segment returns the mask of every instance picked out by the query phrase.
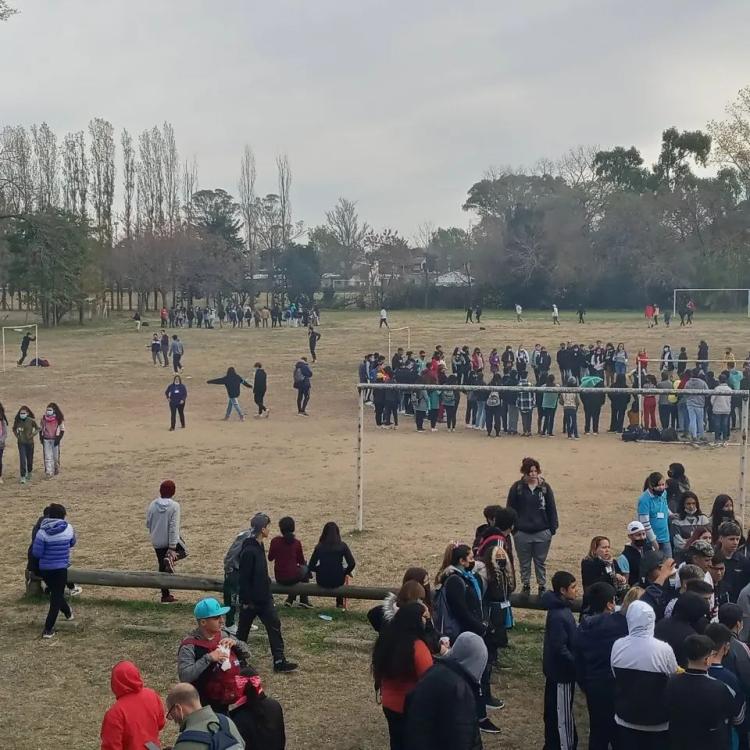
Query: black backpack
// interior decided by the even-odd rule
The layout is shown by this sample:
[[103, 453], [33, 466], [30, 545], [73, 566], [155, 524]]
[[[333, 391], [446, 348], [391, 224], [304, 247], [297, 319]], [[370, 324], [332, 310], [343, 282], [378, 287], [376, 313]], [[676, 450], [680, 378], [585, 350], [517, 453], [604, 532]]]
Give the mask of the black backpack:
[[663, 430], [661, 434], [661, 442], [678, 442], [678, 436], [677, 432], [672, 426]]
[[208, 724], [207, 731], [191, 730], [186, 730], [180, 733], [177, 739], [177, 743], [184, 742], [190, 742], [205, 745], [208, 750], [241, 750], [241, 745], [230, 731], [228, 718], [221, 714], [216, 714], [218, 722], [211, 722]]

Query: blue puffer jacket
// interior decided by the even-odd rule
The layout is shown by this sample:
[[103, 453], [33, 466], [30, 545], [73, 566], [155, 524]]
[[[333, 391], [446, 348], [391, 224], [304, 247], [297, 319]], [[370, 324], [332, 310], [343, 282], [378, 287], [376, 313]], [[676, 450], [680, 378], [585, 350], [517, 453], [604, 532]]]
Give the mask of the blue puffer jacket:
[[603, 680], [615, 680], [610, 663], [612, 647], [615, 641], [628, 635], [628, 628], [625, 616], [619, 613], [599, 614], [587, 617], [579, 624], [575, 650], [577, 666], [577, 680], [585, 690], [587, 685]]
[[73, 527], [66, 521], [62, 519], [45, 518], [42, 522], [39, 530], [34, 539], [32, 547], [32, 556], [39, 560], [39, 567], [40, 571], [64, 569], [70, 566], [70, 549], [77, 543]]

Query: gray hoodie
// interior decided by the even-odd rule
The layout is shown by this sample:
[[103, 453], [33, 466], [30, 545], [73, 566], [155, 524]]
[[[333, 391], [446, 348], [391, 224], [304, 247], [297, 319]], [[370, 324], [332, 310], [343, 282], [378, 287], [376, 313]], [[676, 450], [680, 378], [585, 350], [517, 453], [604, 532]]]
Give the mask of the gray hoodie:
[[488, 657], [487, 649], [483, 640], [479, 635], [469, 632], [464, 632], [459, 635], [450, 651], [445, 655], [444, 660], [458, 663], [478, 684], [486, 667]]
[[152, 501], [148, 508], [146, 516], [146, 526], [149, 531], [152, 544], [155, 549], [175, 548], [180, 538], [180, 505], [174, 499], [161, 497]]

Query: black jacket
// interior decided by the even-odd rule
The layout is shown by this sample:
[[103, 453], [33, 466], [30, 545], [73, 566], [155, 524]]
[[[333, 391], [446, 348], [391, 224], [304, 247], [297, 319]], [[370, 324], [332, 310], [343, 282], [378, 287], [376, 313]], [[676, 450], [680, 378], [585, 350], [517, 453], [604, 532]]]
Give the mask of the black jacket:
[[233, 720], [249, 750], [284, 750], [286, 743], [284, 720], [282, 708], [279, 702], [263, 694], [252, 703], [247, 703], [230, 712], [229, 716]]
[[265, 393], [267, 388], [267, 375], [265, 371], [261, 367], [255, 371], [255, 375], [253, 385], [253, 389], [256, 394]]
[[610, 681], [614, 684], [614, 677], [610, 664], [612, 646], [617, 639], [628, 635], [628, 627], [625, 617], [619, 613], [600, 614], [585, 618], [579, 625], [575, 645], [576, 669], [576, 679], [585, 691], [588, 685], [602, 681]]
[[272, 597], [264, 547], [255, 537], [250, 536], [243, 543], [240, 554], [239, 563], [239, 591], [240, 603], [262, 605], [272, 602]]
[[708, 623], [710, 614], [708, 605], [699, 595], [687, 592], [678, 598], [672, 611], [672, 615], [657, 622], [654, 633], [655, 637], [669, 644], [673, 650], [678, 663], [683, 668], [687, 668], [687, 657], [684, 651], [684, 643], [688, 636], [702, 633]]
[[481, 750], [482, 746], [477, 718], [478, 687], [460, 665], [447, 661], [438, 661], [422, 677], [412, 691], [407, 696], [405, 707], [405, 747], [409, 750]]
[[582, 393], [580, 396], [581, 401], [586, 411], [593, 411], [597, 409], [601, 409], [605, 402], [605, 393]]
[[486, 627], [483, 620], [481, 600], [477, 595], [475, 588], [458, 573], [451, 570], [443, 580], [444, 595], [449, 611], [458, 623], [462, 632], [468, 631], [481, 635], [485, 635]]
[[548, 352], [544, 352], [539, 354], [536, 367], [539, 371], [543, 371], [547, 372], [550, 368], [552, 363], [552, 358]]
[[325, 588], [337, 588], [344, 585], [345, 579], [354, 570], [356, 563], [350, 550], [346, 543], [342, 542], [340, 544], [331, 546], [317, 544], [309, 561], [309, 569], [311, 573], [315, 573], [318, 585]]
[[577, 632], [576, 624], [570, 606], [569, 602], [553, 591], [547, 591], [542, 597], [541, 602], [547, 613], [545, 628], [543, 652], [543, 673], [548, 680], [555, 682], [573, 682], [576, 678], [576, 671], [575, 648]]
[[595, 583], [602, 582], [615, 586], [614, 575], [621, 572], [617, 563], [614, 559], [607, 563], [599, 558], [586, 556], [581, 563], [581, 579], [584, 592]]
[[643, 552], [632, 544], [626, 544], [621, 554], [627, 559], [629, 566], [628, 583], [631, 587], [638, 584], [640, 577], [640, 568]]
[[750, 581], [750, 559], [735, 553], [732, 558], [726, 559], [725, 564], [725, 574], [720, 584], [719, 588], [721, 593], [726, 593], [729, 599], [732, 603], [736, 603], [740, 592]]
[[220, 384], [225, 386], [229, 398], [237, 398], [240, 394], [240, 386], [243, 385], [248, 388], [253, 388], [246, 380], [236, 373], [207, 381], [208, 384]]
[[533, 492], [523, 480], [519, 480], [510, 487], [507, 499], [507, 506], [514, 509], [518, 515], [514, 530], [532, 534], [548, 529], [554, 534], [559, 525], [554, 494], [551, 487], [547, 483], [542, 481]]

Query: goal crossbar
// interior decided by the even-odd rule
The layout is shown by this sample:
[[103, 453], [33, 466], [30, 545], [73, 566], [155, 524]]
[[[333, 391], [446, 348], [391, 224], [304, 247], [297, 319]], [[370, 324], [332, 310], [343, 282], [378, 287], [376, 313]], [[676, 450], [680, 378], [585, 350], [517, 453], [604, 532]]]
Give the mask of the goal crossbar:
[[19, 333], [21, 333], [23, 329], [34, 329], [35, 359], [38, 365], [39, 358], [38, 345], [38, 324], [18, 324], [20, 325], [9, 326], [5, 326], [1, 328], [2, 350], [2, 372], [6, 372], [6, 331], [13, 331]]
[[673, 316], [677, 316], [677, 296], [678, 292], [747, 292], [747, 317], [750, 317], [750, 288], [678, 288], [673, 290]]
[[[357, 383], [359, 408], [358, 412], [357, 497], [357, 531], [364, 530], [364, 398], [367, 391], [378, 390], [416, 391], [420, 390], [437, 391], [452, 390], [462, 392], [480, 391], [493, 392], [570, 393], [623, 394], [664, 396], [665, 394], [710, 396], [715, 395], [727, 395], [726, 390], [706, 389], [680, 389], [676, 391], [652, 388], [630, 388], [563, 386], [526, 386], [460, 385], [381, 383]], [[746, 497], [746, 478], [748, 443], [748, 423], [750, 408], [750, 390], [736, 390], [731, 393], [742, 398], [739, 480], [739, 491], [740, 517], [744, 529], [744, 521]]]

